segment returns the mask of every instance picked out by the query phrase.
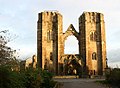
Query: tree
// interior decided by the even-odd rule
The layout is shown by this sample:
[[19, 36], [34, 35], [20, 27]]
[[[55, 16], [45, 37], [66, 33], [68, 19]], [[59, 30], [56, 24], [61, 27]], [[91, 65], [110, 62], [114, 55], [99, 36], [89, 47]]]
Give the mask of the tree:
[[13, 68], [14, 67], [17, 65], [18, 67], [18, 59], [17, 61], [15, 55], [16, 51], [16, 50], [11, 49], [11, 47], [9, 47], [8, 48], [7, 43], [11, 41], [12, 39], [10, 35], [10, 33], [8, 33], [8, 30], [2, 30], [4, 31], [0, 31], [0, 66], [3, 65], [9, 66]]

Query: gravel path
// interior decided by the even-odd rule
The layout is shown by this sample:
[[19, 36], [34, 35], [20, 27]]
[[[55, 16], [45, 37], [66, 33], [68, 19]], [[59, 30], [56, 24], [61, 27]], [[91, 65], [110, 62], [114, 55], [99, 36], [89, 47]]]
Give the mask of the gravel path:
[[104, 86], [102, 84], [96, 83], [94, 82], [97, 80], [102, 80], [100, 79], [54, 79], [57, 81], [61, 83], [61, 88], [109, 88]]

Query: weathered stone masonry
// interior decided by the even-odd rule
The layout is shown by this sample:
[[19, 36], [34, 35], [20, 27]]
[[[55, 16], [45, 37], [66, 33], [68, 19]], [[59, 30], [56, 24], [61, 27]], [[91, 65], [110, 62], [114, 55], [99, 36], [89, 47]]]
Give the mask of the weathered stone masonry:
[[55, 72], [57, 75], [58, 71], [58, 65], [60, 57], [60, 55], [64, 53], [63, 49], [62, 38], [62, 15], [56, 12], [41, 12], [43, 13], [39, 13], [38, 28], [37, 40], [38, 38], [37, 43], [38, 55], [37, 53], [38, 59], [38, 63], [39, 61], [38, 65], [43, 68], [46, 69], [48, 69]]
[[[57, 12], [52, 12], [47, 11], [39, 13], [38, 17], [38, 21], [37, 40], [37, 50], [38, 66], [44, 69], [48, 69], [48, 70], [57, 74], [59, 74], [63, 72], [64, 66], [64, 60], [63, 55], [65, 58], [64, 51], [64, 43], [67, 37], [71, 35], [75, 36], [77, 39], [79, 43], [79, 60], [80, 60], [84, 63], [79, 63], [82, 67], [81, 71], [85, 71], [88, 70], [87, 73], [91, 72], [94, 74], [102, 75], [104, 70], [106, 67], [106, 45], [104, 19], [103, 14], [95, 12], [85, 12], [80, 16], [79, 21], [79, 32], [77, 32], [72, 24], [70, 24], [70, 25], [65, 33], [63, 33], [63, 27], [62, 16], [61, 14]], [[73, 56], [75, 56], [74, 54]], [[62, 67], [62, 71], [61, 69]]]
[[[79, 24], [80, 40], [79, 42], [80, 46], [80, 54], [82, 57], [85, 63], [85, 66], [87, 66], [90, 72], [90, 70], [92, 71], [93, 69], [94, 73], [96, 73], [100, 75], [101, 75], [104, 70], [106, 67], [106, 44], [105, 31], [104, 18], [103, 14], [94, 12], [86, 12], [82, 14], [79, 19]], [[95, 59], [94, 57], [95, 55]]]

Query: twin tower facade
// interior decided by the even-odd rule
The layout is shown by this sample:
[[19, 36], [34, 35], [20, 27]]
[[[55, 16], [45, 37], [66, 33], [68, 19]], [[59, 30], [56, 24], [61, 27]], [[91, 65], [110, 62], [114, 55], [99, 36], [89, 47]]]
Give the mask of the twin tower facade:
[[[38, 67], [49, 70], [49, 71], [53, 72], [58, 75], [62, 73], [64, 74], [65, 70], [70, 71], [71, 68], [69, 68], [70, 66], [72, 67], [72, 71], [75, 70], [81, 70], [76, 72], [78, 73], [76, 74], [81, 74], [85, 73], [87, 74], [102, 75], [106, 67], [106, 46], [105, 29], [105, 25], [104, 18], [103, 14], [95, 12], [84, 12], [79, 18], [79, 32], [77, 32], [72, 24], [71, 23], [65, 33], [63, 33], [63, 26], [62, 15], [58, 12], [49, 11], [45, 11], [40, 13], [39, 13], [38, 17], [37, 28], [37, 53]], [[77, 58], [72, 57], [71, 59], [67, 57], [71, 56], [69, 55], [65, 58], [62, 57], [66, 54], [64, 54], [64, 46], [66, 38], [71, 35], [75, 36], [78, 41], [78, 43], [79, 53]], [[79, 65], [80, 66], [76, 65], [73, 63], [78, 63]], [[77, 62], [72, 62], [73, 60]], [[77, 66], [79, 68], [81, 69], [77, 69]], [[66, 65], [66, 61], [68, 62]]]

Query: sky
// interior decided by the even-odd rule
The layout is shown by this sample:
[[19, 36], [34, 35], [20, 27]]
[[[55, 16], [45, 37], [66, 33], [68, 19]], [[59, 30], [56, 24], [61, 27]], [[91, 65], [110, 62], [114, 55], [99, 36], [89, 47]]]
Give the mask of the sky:
[[[38, 13], [45, 11], [56, 11], [56, 10], [63, 15], [63, 31], [65, 32], [70, 24], [73, 24], [76, 30], [78, 31], [78, 19], [80, 16], [84, 11], [89, 12], [99, 12], [104, 14], [105, 25], [106, 35], [107, 54], [108, 62], [109, 66], [114, 67], [120, 66], [120, 55], [119, 57], [120, 51], [120, 39], [119, 41], [120, 35], [120, 4], [119, 6], [120, 0], [0, 0], [0, 31], [3, 30], [9, 30], [9, 32], [13, 35], [17, 35], [17, 38], [16, 38], [7, 45], [11, 46], [14, 49], [18, 50], [20, 58], [23, 59], [29, 58], [30, 57], [34, 54], [36, 54], [37, 47], [37, 27]], [[65, 43], [65, 53], [77, 53], [78, 46], [78, 42], [75, 37], [71, 36], [69, 37], [68, 37]], [[74, 46], [74, 48], [72, 49], [70, 48]]]

